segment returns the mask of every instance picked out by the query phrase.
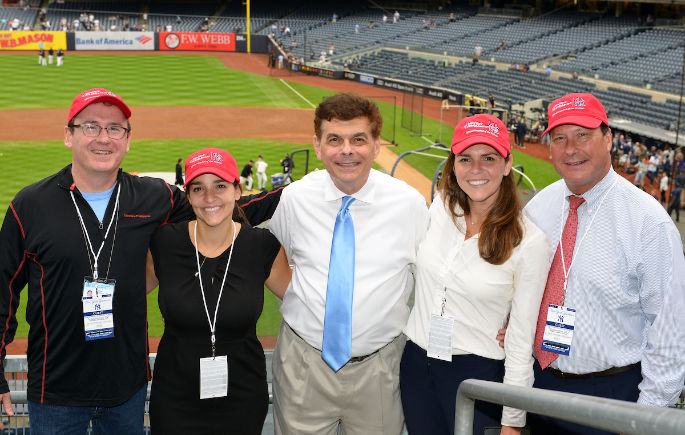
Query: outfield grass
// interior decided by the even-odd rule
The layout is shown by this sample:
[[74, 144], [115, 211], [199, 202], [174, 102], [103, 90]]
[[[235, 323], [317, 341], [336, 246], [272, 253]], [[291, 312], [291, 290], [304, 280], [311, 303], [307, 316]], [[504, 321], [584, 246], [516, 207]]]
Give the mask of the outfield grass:
[[[4, 55], [0, 57], [0, 76], [20, 78], [0, 81], [0, 107], [4, 110], [50, 108], [68, 108], [74, 96], [87, 88], [104, 87], [124, 96], [131, 106], [204, 105], [310, 108], [309, 104], [281, 83], [279, 79], [228, 69], [215, 56], [151, 55], [102, 55], [67, 56], [64, 67], [39, 67], [33, 55]], [[177, 159], [206, 146], [226, 148], [234, 155], [240, 167], [261, 153], [269, 164], [268, 173], [280, 172], [279, 161], [285, 153], [304, 146], [298, 144], [251, 139], [146, 140], [133, 140], [130, 152], [121, 165], [127, 171], [150, 172], [172, 172]], [[0, 142], [0, 223], [10, 201], [21, 188], [58, 171], [71, 160], [71, 153], [57, 136], [55, 141], [27, 142]], [[514, 164], [523, 164], [526, 172], [540, 189], [559, 178], [551, 164], [514, 151]], [[277, 335], [280, 318], [276, 298], [266, 290], [264, 310], [256, 331], [261, 335]], [[393, 150], [396, 154], [428, 145], [427, 141], [402, 128], [399, 109], [397, 111], [396, 146]], [[148, 295], [148, 312], [151, 336], [161, 336], [163, 326], [156, 300], [156, 291]], [[440, 160], [421, 156], [410, 156], [405, 160], [431, 179]], [[314, 105], [333, 91], [296, 83], [289, 84]], [[439, 122], [424, 117], [423, 132], [433, 138], [438, 138]], [[18, 313], [19, 325], [16, 337], [27, 337], [23, 301]], [[295, 156], [295, 177], [299, 179], [304, 169], [304, 154]], [[385, 101], [378, 101], [380, 108], [386, 119], [396, 109]], [[323, 167], [312, 151], [310, 155], [310, 169]], [[444, 125], [443, 131], [451, 131], [454, 126]], [[374, 89], [370, 86], [367, 95], [374, 95]]]

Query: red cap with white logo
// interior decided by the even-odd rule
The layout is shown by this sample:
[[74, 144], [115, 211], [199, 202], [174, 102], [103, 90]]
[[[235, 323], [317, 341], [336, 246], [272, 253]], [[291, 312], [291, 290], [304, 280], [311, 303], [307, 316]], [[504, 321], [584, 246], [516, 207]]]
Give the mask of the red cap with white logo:
[[226, 181], [232, 183], [239, 178], [239, 174], [237, 162], [228, 151], [221, 149], [208, 147], [194, 153], [187, 158], [185, 164], [185, 174], [186, 180], [184, 186], [185, 187], [197, 177], [204, 174], [213, 174]]
[[588, 93], [572, 93], [553, 101], [548, 108], [549, 123], [547, 128], [543, 134], [543, 136], [559, 125], [572, 124], [587, 128], [593, 129], [598, 127], [603, 123], [609, 125], [606, 113], [604, 108], [600, 101], [593, 95]]
[[79, 113], [88, 106], [95, 103], [104, 102], [110, 103], [118, 107], [123, 113], [127, 119], [131, 116], [131, 109], [126, 105], [121, 97], [106, 89], [102, 88], [93, 88], [78, 94], [74, 99], [70, 108], [67, 123], [68, 123]]
[[476, 114], [462, 119], [456, 127], [453, 136], [451, 148], [454, 154], [459, 154], [469, 147], [476, 144], [486, 144], [492, 146], [500, 154], [506, 158], [510, 153], [509, 134], [504, 124], [500, 119], [488, 114]]

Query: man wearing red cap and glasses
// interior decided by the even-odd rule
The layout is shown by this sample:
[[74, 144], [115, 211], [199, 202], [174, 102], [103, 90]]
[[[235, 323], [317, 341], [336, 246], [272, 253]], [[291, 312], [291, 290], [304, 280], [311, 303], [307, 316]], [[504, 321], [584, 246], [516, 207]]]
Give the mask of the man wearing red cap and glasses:
[[[142, 433], [148, 374], [146, 325], [145, 262], [150, 236], [161, 224], [190, 218], [192, 212], [182, 199], [183, 192], [158, 179], [134, 177], [118, 168], [129, 149], [131, 136], [130, 109], [119, 96], [105, 89], [87, 90], [76, 96], [71, 106], [64, 131], [64, 143], [72, 152], [72, 163], [56, 174], [23, 189], [11, 202], [0, 235], [0, 320], [2, 355], [13, 338], [17, 324], [15, 317], [21, 289], [28, 283], [27, 320], [30, 326], [28, 346], [28, 395], [31, 433], [85, 433], [92, 419], [94, 433]], [[8, 384], [3, 380], [0, 389], [5, 412], [11, 413]]]
[[[631, 401], [646, 405], [663, 407], [675, 403], [680, 394], [685, 376], [685, 334], [679, 324], [679, 317], [685, 310], [685, 262], [680, 235], [673, 223], [658, 202], [612, 171], [610, 154], [612, 137], [603, 105], [592, 94], [570, 94], [554, 101], [549, 107], [549, 125], [545, 133], [551, 136], [551, 152], [555, 168], [563, 179], [544, 189], [525, 208], [524, 213], [548, 235], [554, 253], [539, 314], [534, 351], [536, 355], [535, 387]], [[529, 424], [534, 433], [607, 433], [601, 431], [529, 413]]]

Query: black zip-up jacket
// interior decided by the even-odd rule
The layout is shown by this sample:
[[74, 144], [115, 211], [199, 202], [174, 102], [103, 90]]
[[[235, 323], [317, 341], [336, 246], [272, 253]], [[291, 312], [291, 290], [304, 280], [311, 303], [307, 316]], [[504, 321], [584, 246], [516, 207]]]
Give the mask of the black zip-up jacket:
[[[58, 173], [23, 189], [10, 204], [0, 233], [0, 343], [3, 360], [6, 344], [13, 340], [17, 324], [15, 316], [20, 292], [28, 282], [27, 322], [30, 326], [28, 341], [28, 399], [34, 402], [58, 405], [111, 407], [123, 403], [144, 385], [149, 377], [147, 358], [147, 325], [145, 281], [145, 261], [151, 234], [162, 224], [192, 218], [192, 211], [179, 190], [158, 179], [132, 176], [121, 171], [101, 224], [89, 205], [74, 185], [70, 165]], [[84, 278], [92, 275], [87, 244], [69, 191], [73, 194], [96, 253], [103, 239], [110, 220], [115, 219], [99, 258], [99, 276], [116, 280], [113, 302], [114, 324], [114, 338], [85, 342], [82, 301]], [[118, 217], [113, 217], [117, 189], [121, 187]], [[9, 391], [2, 377], [0, 392]]]
[[[7, 344], [13, 340], [17, 325], [16, 314], [20, 291], [28, 284], [27, 322], [30, 326], [28, 341], [28, 399], [38, 403], [72, 406], [116, 406], [126, 401], [149, 380], [145, 278], [146, 255], [152, 233], [161, 225], [193, 218], [192, 210], [180, 190], [156, 178], [138, 177], [119, 171], [117, 186], [121, 186], [119, 211], [99, 258], [99, 276], [116, 280], [113, 304], [114, 322], [114, 338], [85, 341], [81, 298], [85, 276], [92, 276], [87, 245], [70, 194], [72, 190], [96, 253], [114, 213], [117, 188], [113, 191], [102, 224], [74, 185], [70, 165], [58, 173], [21, 190], [10, 204], [0, 232], [0, 356], [4, 362]], [[270, 217], [280, 197], [280, 190], [243, 199], [250, 205], [242, 208], [255, 224]], [[0, 379], [0, 393], [10, 391], [3, 375]]]

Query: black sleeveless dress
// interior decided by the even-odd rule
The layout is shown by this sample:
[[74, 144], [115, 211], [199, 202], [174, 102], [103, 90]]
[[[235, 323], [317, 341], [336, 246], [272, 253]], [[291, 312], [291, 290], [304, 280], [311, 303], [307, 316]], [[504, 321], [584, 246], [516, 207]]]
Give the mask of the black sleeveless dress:
[[[156, 273], [159, 279], [159, 307], [165, 322], [165, 330], [159, 346], [154, 369], [150, 405], [150, 418], [152, 433], [160, 434], [260, 434], [268, 408], [268, 396], [264, 351], [256, 336], [256, 323], [262, 311], [264, 284], [280, 247], [278, 240], [268, 231], [243, 225], [237, 236], [216, 321], [216, 355], [228, 355], [228, 397], [201, 400], [199, 385], [199, 358], [211, 356], [210, 331], [198, 280], [194, 246], [190, 240], [187, 222], [162, 227], [152, 236], [151, 247]], [[209, 314], [213, 318], [230, 247], [218, 257], [205, 259], [200, 253], [202, 277]]]

